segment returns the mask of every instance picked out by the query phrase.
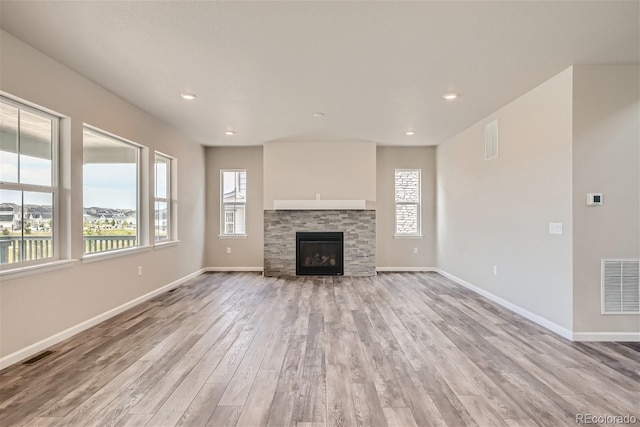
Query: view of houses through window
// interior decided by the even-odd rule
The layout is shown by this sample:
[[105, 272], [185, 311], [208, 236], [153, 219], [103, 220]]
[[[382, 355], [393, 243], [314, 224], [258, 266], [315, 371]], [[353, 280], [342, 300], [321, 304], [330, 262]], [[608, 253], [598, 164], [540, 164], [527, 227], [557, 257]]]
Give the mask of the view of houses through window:
[[57, 171], [54, 160], [54, 156], [57, 146], [58, 118], [0, 96], [0, 265], [34, 261], [53, 258], [55, 254], [54, 236], [55, 206], [57, 191], [55, 175]]
[[221, 170], [221, 197], [222, 201], [221, 224], [221, 235], [242, 235], [246, 234], [245, 225], [246, 197], [246, 187], [247, 183], [246, 170]]
[[138, 245], [138, 185], [140, 148], [125, 141], [85, 126], [83, 138], [83, 222], [84, 254], [109, 251]]
[[[60, 118], [15, 100], [0, 95], [0, 266], [19, 264], [18, 266], [49, 262], [58, 258], [57, 224], [58, 220], [58, 168], [57, 161]], [[82, 182], [83, 210], [83, 254], [91, 254], [138, 246], [140, 242], [139, 228], [140, 220], [139, 206], [142, 194], [140, 178], [143, 147], [85, 124], [83, 131], [83, 161]], [[160, 153], [155, 153], [154, 170], [154, 213], [155, 242], [161, 242], [176, 239], [176, 231], [171, 229], [172, 205], [171, 182], [175, 159]], [[244, 233], [244, 205], [246, 182], [246, 172], [231, 172], [228, 182], [232, 189], [225, 200], [225, 205], [230, 207], [230, 226], [225, 228], [235, 235]], [[66, 224], [63, 217], [59, 224]]]

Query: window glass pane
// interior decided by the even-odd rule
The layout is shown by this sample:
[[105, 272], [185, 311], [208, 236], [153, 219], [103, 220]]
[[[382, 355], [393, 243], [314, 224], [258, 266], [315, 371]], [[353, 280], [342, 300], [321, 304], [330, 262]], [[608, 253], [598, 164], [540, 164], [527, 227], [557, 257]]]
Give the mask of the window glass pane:
[[226, 202], [235, 201], [236, 189], [235, 181], [236, 172], [229, 172], [225, 171], [223, 174], [223, 201]]
[[246, 198], [246, 171], [233, 172], [225, 171], [223, 173], [223, 191], [224, 193], [223, 198], [224, 202], [245, 202]]
[[169, 238], [168, 231], [168, 227], [169, 219], [168, 215], [167, 202], [161, 202], [155, 201], [155, 233], [156, 241], [166, 240]]
[[23, 229], [24, 251], [23, 260], [28, 261], [53, 257], [53, 195], [49, 193], [23, 192]]
[[14, 230], [14, 213], [17, 213], [17, 209], [21, 206], [21, 191], [4, 190], [0, 190], [0, 235], [7, 235]]
[[222, 228], [222, 234], [245, 234], [245, 215], [246, 193], [247, 180], [246, 171], [222, 171], [222, 207], [224, 214], [224, 222]]
[[419, 203], [420, 199], [419, 191], [420, 187], [419, 183], [420, 179], [419, 171], [415, 170], [396, 170], [395, 175], [395, 202], [408, 202]]
[[9, 264], [18, 262], [39, 260], [53, 257], [53, 193], [26, 192], [9, 190], [0, 190], [0, 264]]
[[22, 191], [0, 190], [0, 229], [0, 265], [10, 264], [21, 261], [22, 235], [22, 222], [21, 218], [22, 206]]
[[169, 240], [171, 233], [170, 229], [171, 225], [171, 172], [171, 159], [156, 152], [155, 157], [154, 177], [155, 183], [155, 236], [157, 241]]
[[49, 186], [52, 185], [52, 120], [46, 117], [40, 116], [25, 110], [20, 110], [19, 165], [19, 181], [26, 184], [43, 185]]
[[155, 160], [155, 198], [168, 198], [168, 179], [169, 159], [162, 156], [156, 155]]
[[4, 103], [0, 103], [0, 181], [16, 183], [18, 180], [18, 108]]
[[245, 204], [235, 206], [235, 212], [234, 216], [235, 222], [235, 230], [236, 234], [245, 234]]
[[396, 234], [418, 234], [418, 204], [400, 204], [396, 206]]
[[126, 143], [85, 129], [83, 151], [83, 216], [84, 254], [114, 250], [137, 245], [137, 230], [138, 168], [139, 148]]

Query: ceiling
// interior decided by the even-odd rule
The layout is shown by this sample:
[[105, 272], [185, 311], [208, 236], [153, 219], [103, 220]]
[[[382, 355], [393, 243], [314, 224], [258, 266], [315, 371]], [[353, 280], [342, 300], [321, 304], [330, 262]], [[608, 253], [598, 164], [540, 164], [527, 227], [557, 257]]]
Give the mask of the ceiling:
[[[257, 145], [273, 140], [367, 140], [386, 145], [433, 145], [444, 141], [573, 64], [637, 64], [639, 60], [639, 3], [618, 1], [386, 2], [222, 2], [200, 1], [137, 2], [37, 2], [1, 1], [1, 27], [8, 32], [148, 112], [179, 129], [203, 145]], [[453, 91], [461, 95], [453, 102], [443, 100], [442, 94]], [[196, 100], [188, 102], [179, 97], [184, 91], [197, 94]], [[323, 112], [325, 117], [313, 118], [314, 112]], [[415, 136], [404, 135], [407, 130], [415, 130]], [[234, 136], [224, 135], [227, 130], [236, 131]]]

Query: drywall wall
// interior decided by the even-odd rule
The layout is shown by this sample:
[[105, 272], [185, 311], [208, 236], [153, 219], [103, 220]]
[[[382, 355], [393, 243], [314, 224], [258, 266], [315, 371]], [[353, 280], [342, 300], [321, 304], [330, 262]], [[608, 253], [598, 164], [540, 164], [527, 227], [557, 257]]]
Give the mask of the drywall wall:
[[[640, 199], [640, 149], [639, 66], [593, 65], [595, 66], [574, 66], [573, 93], [573, 209], [574, 327], [576, 333], [601, 333], [605, 332], [624, 333], [640, 333], [640, 315], [601, 315], [601, 258], [640, 258]], [[586, 207], [586, 196], [588, 192], [603, 192], [603, 205], [598, 207]]]
[[[437, 263], [439, 268], [568, 331], [572, 328], [572, 69], [567, 69], [458, 135], [437, 147]], [[499, 120], [499, 158], [488, 161], [484, 160], [484, 125], [495, 119]], [[564, 232], [561, 236], [548, 234], [549, 221], [562, 223]], [[497, 269], [497, 275], [492, 271], [495, 265]]]
[[[395, 147], [379, 146], [377, 150], [377, 173], [376, 182], [377, 196], [376, 200], [377, 214], [376, 241], [377, 241], [376, 264], [378, 268], [422, 268], [435, 266], [435, 204], [436, 152], [435, 147]], [[421, 208], [422, 238], [394, 238], [395, 230], [395, 169], [421, 169]], [[417, 247], [417, 253], [413, 252]]]
[[272, 141], [264, 143], [264, 210], [273, 210], [273, 200], [313, 200], [318, 193], [323, 200], [367, 200], [369, 209], [375, 208], [376, 190], [376, 143], [358, 141], [322, 142]]
[[[263, 267], [263, 259], [264, 232], [263, 225], [264, 212], [263, 207], [263, 147], [207, 147], [206, 156], [207, 232], [205, 256], [205, 267], [223, 268], [230, 267]], [[220, 169], [246, 169], [247, 175], [246, 234], [246, 238], [220, 238], [220, 173]], [[227, 254], [227, 248], [231, 248], [231, 253]]]
[[[3, 277], [0, 287], [0, 356], [4, 357], [128, 302], [199, 270], [203, 265], [205, 217], [205, 180], [203, 148], [161, 122], [6, 33], [0, 32], [0, 90], [59, 113], [69, 118], [63, 125], [62, 159], [61, 220], [68, 216], [67, 229], [71, 244], [62, 250], [76, 260], [82, 257], [82, 125], [87, 123], [148, 147], [149, 161], [154, 149], [178, 158], [178, 236], [181, 242], [174, 246], [153, 248], [125, 256], [88, 263], [77, 261], [69, 268], [13, 279]], [[151, 192], [152, 186], [152, 167], [145, 178]], [[146, 212], [153, 212], [151, 198], [146, 201]], [[146, 232], [153, 237], [153, 221], [149, 222]], [[143, 266], [143, 276], [137, 276], [137, 266]]]

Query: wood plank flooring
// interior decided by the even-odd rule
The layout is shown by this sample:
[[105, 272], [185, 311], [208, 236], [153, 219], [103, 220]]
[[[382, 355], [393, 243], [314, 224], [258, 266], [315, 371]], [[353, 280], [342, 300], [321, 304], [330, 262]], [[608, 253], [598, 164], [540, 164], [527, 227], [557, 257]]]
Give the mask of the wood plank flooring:
[[31, 366], [17, 364], [0, 372], [0, 426], [299, 426], [550, 426], [575, 425], [576, 413], [640, 416], [640, 344], [611, 343], [572, 343], [433, 273], [382, 274], [372, 278], [322, 277], [292, 278], [266, 278], [254, 273], [220, 273], [203, 275], [173, 292], [161, 295], [51, 348], [55, 353]]

